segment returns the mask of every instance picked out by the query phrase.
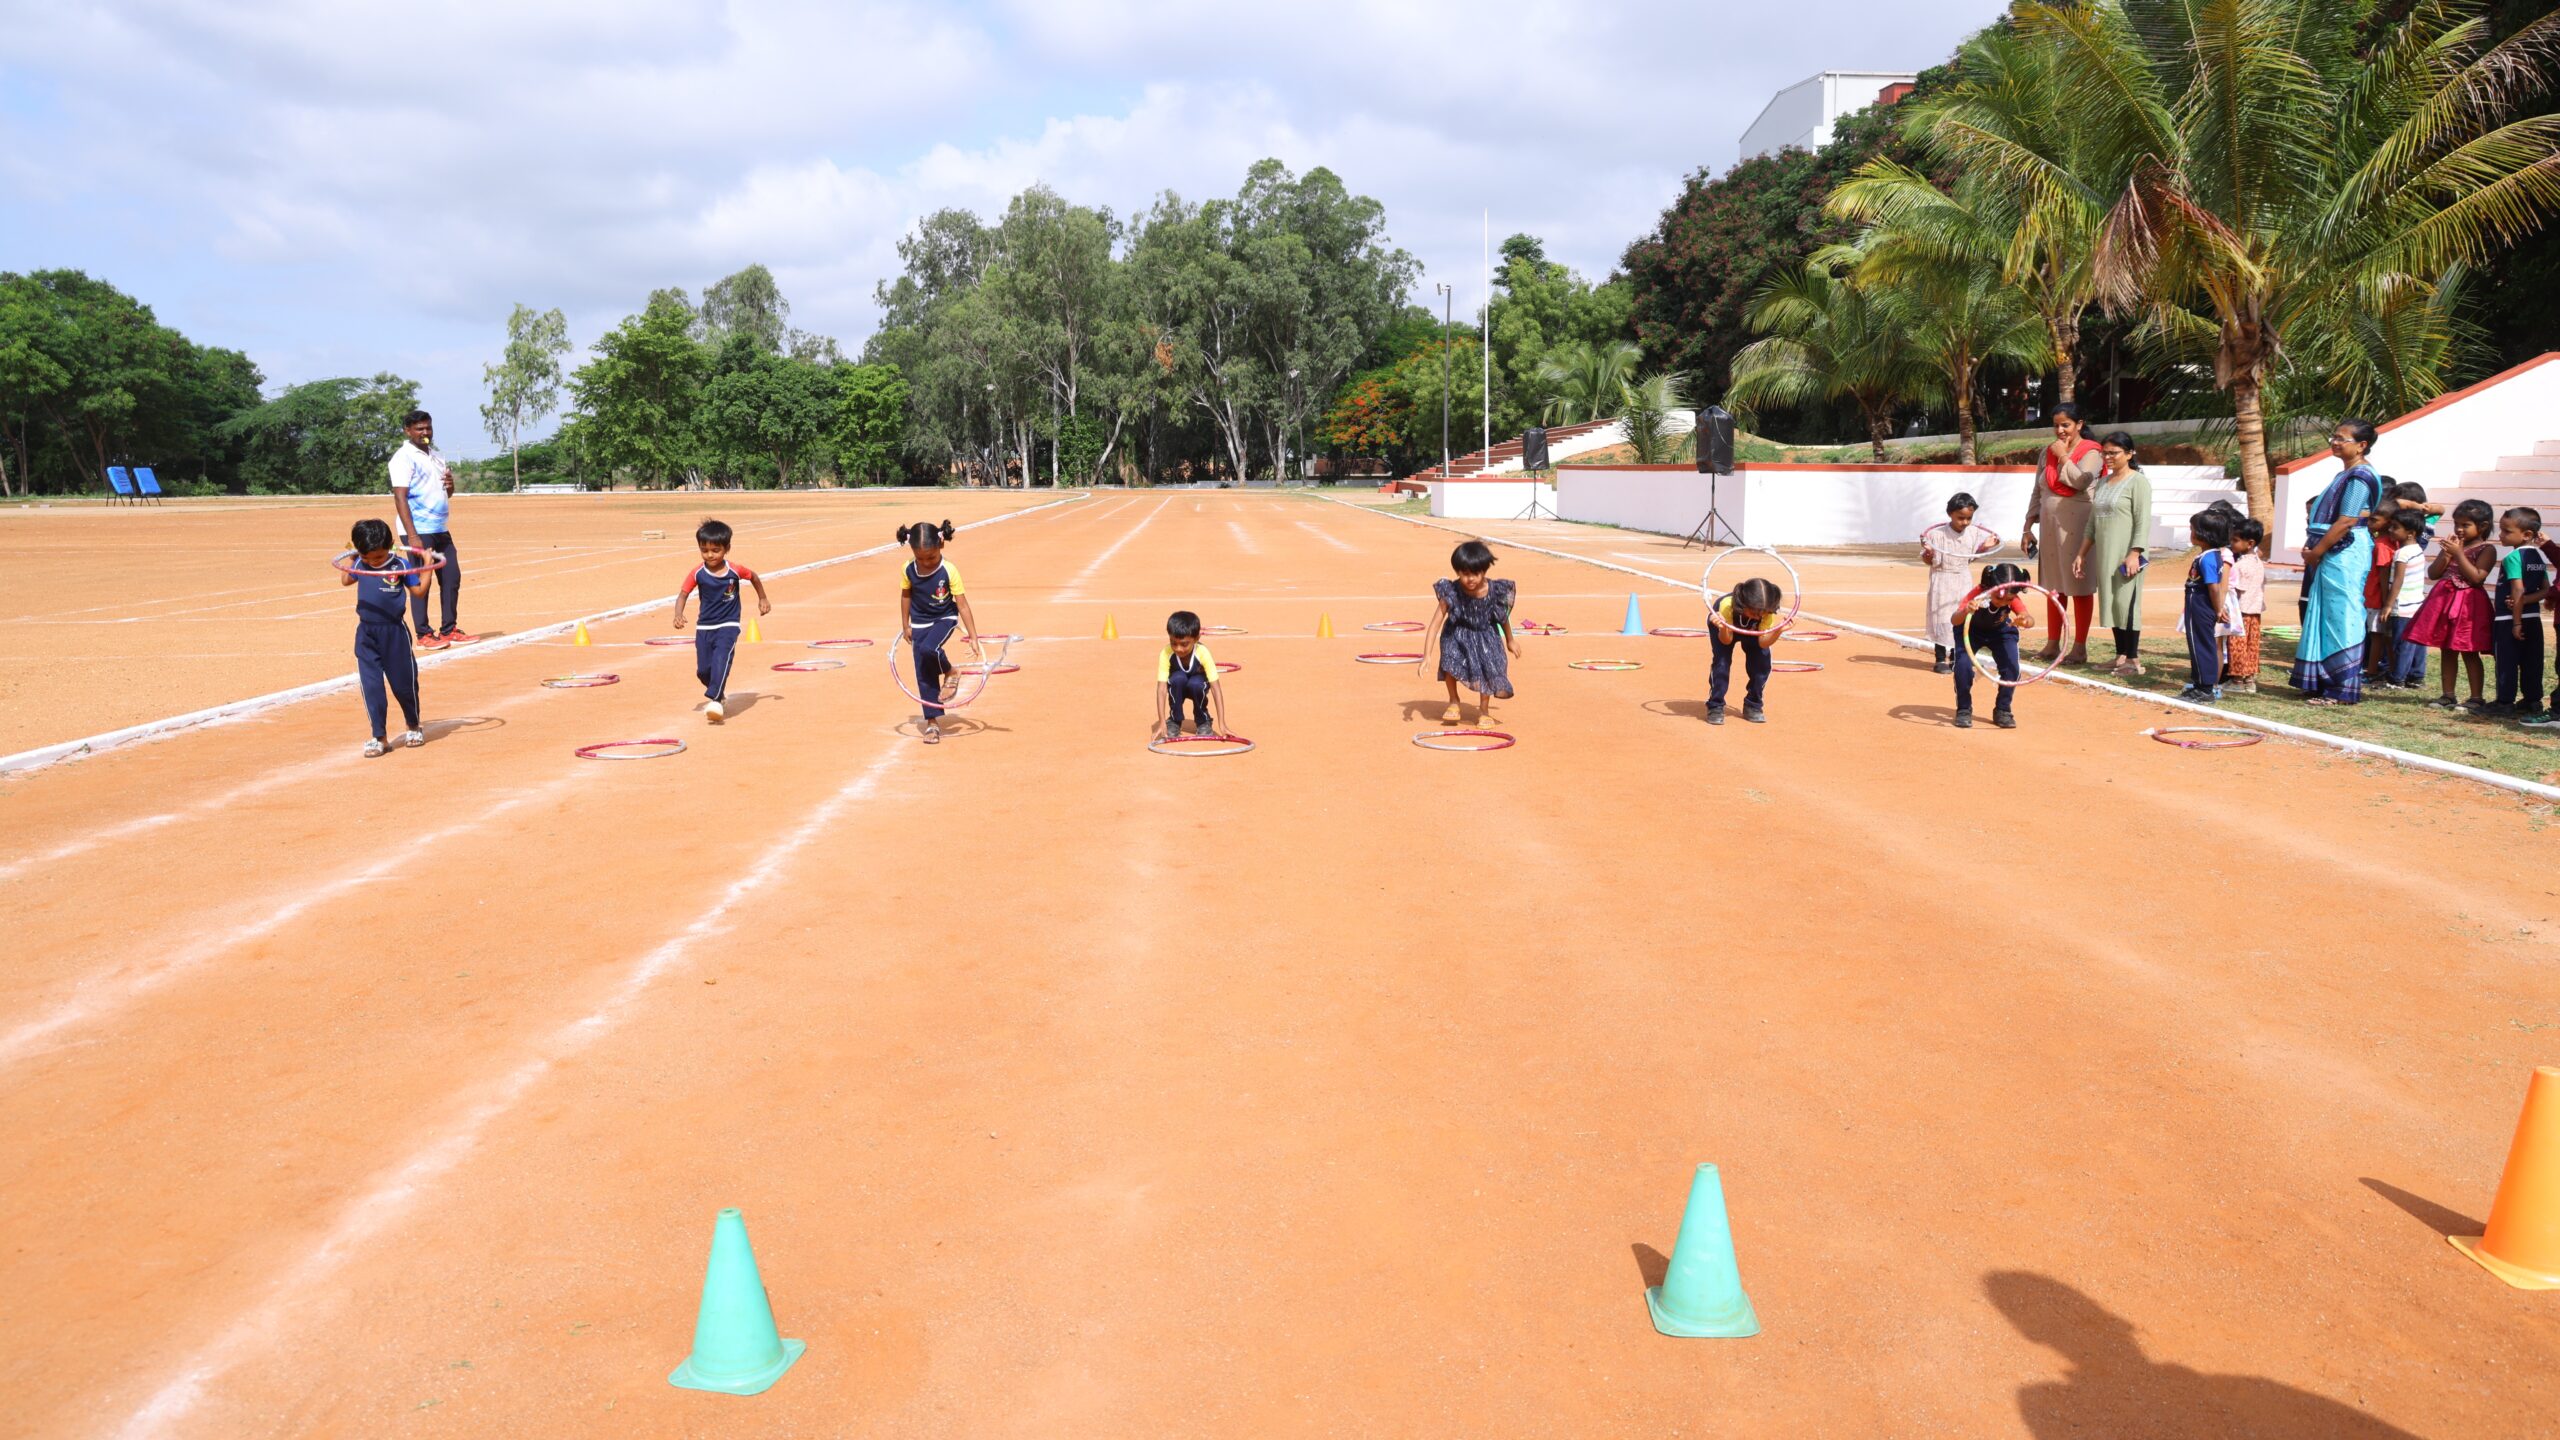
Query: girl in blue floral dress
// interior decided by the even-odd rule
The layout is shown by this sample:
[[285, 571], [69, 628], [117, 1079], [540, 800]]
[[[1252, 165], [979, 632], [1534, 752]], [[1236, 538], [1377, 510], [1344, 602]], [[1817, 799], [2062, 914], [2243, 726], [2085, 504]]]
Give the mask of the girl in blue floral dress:
[[1438, 678], [1447, 686], [1448, 704], [1441, 717], [1443, 724], [1459, 724], [1463, 713], [1458, 694], [1461, 684], [1478, 691], [1480, 723], [1490, 722], [1490, 701], [1511, 699], [1514, 693], [1508, 677], [1507, 657], [1520, 654], [1511, 628], [1517, 592], [1513, 581], [1488, 579], [1494, 553], [1480, 541], [1471, 540], [1457, 546], [1450, 559], [1455, 577], [1434, 582], [1435, 611], [1426, 629], [1425, 665], [1431, 663], [1430, 642], [1436, 637], [1438, 648]]

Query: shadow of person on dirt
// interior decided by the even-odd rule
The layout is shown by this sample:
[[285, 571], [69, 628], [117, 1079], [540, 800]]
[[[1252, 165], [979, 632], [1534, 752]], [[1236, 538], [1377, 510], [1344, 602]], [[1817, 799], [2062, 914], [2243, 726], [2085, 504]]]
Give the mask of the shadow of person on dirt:
[[1650, 713], [1668, 718], [1703, 721], [1706, 715], [1706, 702], [1701, 699], [1660, 699], [1643, 702], [1642, 708]]
[[[946, 713], [937, 723], [944, 740], [960, 739], [987, 733], [1011, 733], [1008, 727], [994, 726], [984, 721]], [[912, 715], [903, 718], [893, 729], [895, 733], [911, 738], [920, 738], [919, 717]]]
[[780, 693], [745, 691], [737, 691], [728, 695], [724, 703], [726, 716], [731, 719], [738, 718], [762, 703], [787, 699], [786, 695]]
[[1879, 655], [1853, 654], [1847, 657], [1850, 663], [1930, 672], [1934, 672], [1934, 660], [1903, 654]]
[[2486, 1228], [2484, 1223], [2378, 1179], [2366, 1177], [2360, 1183], [2441, 1236], [2480, 1236]]
[[2031, 1383], [2018, 1390], [2018, 1404], [2024, 1425], [2037, 1440], [2135, 1435], [2246, 1436], [2258, 1440], [2419, 1440], [2415, 1435], [2349, 1405], [2263, 1377], [2212, 1374], [2150, 1360], [2141, 1350], [2133, 1324], [2062, 1281], [2029, 1272], [2001, 1271], [1984, 1277], [1985, 1293], [2025, 1338], [2060, 1352], [2072, 1367], [2064, 1381]]
[[1911, 704], [1907, 703], [1892, 707], [1887, 713], [1889, 718], [1908, 723], [1951, 727], [1956, 711], [1950, 706]]
[[445, 718], [426, 721], [420, 728], [427, 743], [431, 744], [458, 733], [473, 732], [503, 728], [506, 723], [505, 719], [494, 717], [466, 717]]

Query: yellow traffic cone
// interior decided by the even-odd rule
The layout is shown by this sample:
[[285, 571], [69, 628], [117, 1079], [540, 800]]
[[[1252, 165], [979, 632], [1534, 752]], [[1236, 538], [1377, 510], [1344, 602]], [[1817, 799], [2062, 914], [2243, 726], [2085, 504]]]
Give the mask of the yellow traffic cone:
[[572, 643], [576, 646], [588, 646], [592, 643], [587, 629], [582, 619], [576, 622], [574, 635]]
[[751, 615], [747, 618], [745, 631], [743, 639], [745, 643], [760, 643], [762, 639], [759, 626], [756, 618]]
[[1115, 640], [1119, 638], [1115, 620], [1112, 616], [1107, 614], [1101, 637], [1106, 640]]
[[1330, 639], [1335, 637], [1329, 613], [1320, 614], [1319, 625], [1316, 634], [1316, 638], [1323, 639]]

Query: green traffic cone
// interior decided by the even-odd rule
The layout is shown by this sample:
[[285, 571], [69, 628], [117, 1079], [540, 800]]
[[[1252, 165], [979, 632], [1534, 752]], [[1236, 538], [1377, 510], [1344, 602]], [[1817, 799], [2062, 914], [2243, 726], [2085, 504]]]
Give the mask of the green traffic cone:
[[1622, 632], [1623, 636], [1640, 636], [1646, 633], [1641, 614], [1638, 596], [1631, 592], [1628, 601]]
[[697, 1318], [692, 1353], [670, 1374], [670, 1383], [676, 1387], [741, 1395], [756, 1394], [768, 1389], [805, 1352], [805, 1342], [780, 1338], [740, 1213], [735, 1207], [719, 1210]]
[[1654, 1326], [1664, 1335], [1687, 1338], [1743, 1338], [1760, 1332], [1756, 1314], [1740, 1283], [1718, 1168], [1713, 1164], [1700, 1164], [1697, 1172], [1663, 1284], [1645, 1291]]

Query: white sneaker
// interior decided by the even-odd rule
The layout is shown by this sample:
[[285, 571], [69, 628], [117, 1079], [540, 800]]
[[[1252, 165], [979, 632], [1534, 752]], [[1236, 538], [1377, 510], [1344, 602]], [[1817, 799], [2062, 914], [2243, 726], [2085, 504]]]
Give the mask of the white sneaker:
[[379, 758], [388, 752], [385, 742], [379, 739], [371, 739], [366, 742], [362, 753], [365, 758]]
[[709, 722], [716, 725], [725, 722], [725, 707], [723, 702], [715, 700], [707, 704], [705, 712]]
[[426, 742], [423, 731], [419, 729], [411, 729], [402, 736], [402, 743], [409, 748], [415, 748], [422, 747]]

